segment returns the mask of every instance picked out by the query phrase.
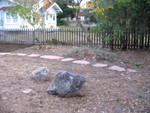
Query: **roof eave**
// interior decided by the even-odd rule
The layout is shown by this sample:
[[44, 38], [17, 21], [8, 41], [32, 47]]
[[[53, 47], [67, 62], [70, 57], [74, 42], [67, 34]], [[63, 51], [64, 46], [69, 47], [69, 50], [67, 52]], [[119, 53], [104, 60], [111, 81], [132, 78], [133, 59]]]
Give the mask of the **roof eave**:
[[61, 8], [59, 7], [57, 3], [54, 3], [53, 5], [48, 8], [48, 9], [54, 7], [55, 5], [58, 9], [58, 12], [63, 12]]

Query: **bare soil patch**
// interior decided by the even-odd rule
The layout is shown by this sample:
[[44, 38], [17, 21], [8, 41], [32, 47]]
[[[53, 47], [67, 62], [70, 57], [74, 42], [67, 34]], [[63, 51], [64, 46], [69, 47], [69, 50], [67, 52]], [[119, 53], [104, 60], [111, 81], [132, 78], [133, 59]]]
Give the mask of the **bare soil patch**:
[[[112, 65], [117, 65], [121, 66], [125, 68], [133, 68], [139, 71], [137, 73], [121, 72], [112, 71], [105, 68], [95, 68], [90, 65], [82, 65], [74, 64], [71, 62], [63, 62], [55, 60], [49, 60], [37, 58], [30, 58], [26, 56], [12, 56], [10, 55], [0, 56], [0, 77], [1, 75], [0, 84], [0, 113], [78, 113], [76, 112], [85, 113], [146, 113], [150, 112], [150, 57], [149, 59], [150, 51], [129, 51], [125, 52], [119, 51], [114, 52], [117, 56], [118, 60], [108, 60], [102, 59], [97, 61], [86, 57], [86, 60], [89, 60], [92, 64], [99, 62], [107, 63], [111, 66]], [[86, 78], [86, 93], [85, 97], [62, 98], [52, 95], [47, 94], [46, 90], [50, 82], [55, 76], [55, 75], [58, 70], [65, 70], [82, 75]], [[7, 46], [0, 43], [0, 48], [4, 48], [6, 50], [0, 49], [0, 52], [13, 52], [30, 54], [34, 53], [43, 55], [46, 54], [63, 56], [72, 47], [68, 46], [50, 46], [49, 49], [44, 49], [44, 48], [40, 50], [32, 46], [26, 46], [22, 48], [19, 47], [23, 45], [11, 45]], [[41, 83], [36, 83], [30, 79], [32, 71], [37, 68], [42, 66], [49, 68], [51, 76], [51, 80], [47, 82]], [[25, 90], [27, 89], [33, 89], [30, 93], [26, 94], [21, 91]], [[76, 57], [76, 59], [80, 59], [80, 57]], [[140, 64], [140, 66], [136, 66], [136, 64]]]

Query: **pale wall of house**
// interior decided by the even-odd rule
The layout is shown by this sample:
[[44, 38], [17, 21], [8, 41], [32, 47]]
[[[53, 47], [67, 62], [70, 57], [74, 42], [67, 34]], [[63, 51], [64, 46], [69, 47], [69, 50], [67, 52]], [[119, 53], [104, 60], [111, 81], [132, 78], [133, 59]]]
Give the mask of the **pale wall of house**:
[[[46, 17], [45, 15], [45, 27], [48, 28], [56, 28], [57, 26], [57, 15], [56, 11], [52, 8], [48, 10], [45, 12]], [[47, 17], [48, 15], [48, 19]]]
[[[39, 25], [35, 25], [34, 27], [27, 22], [27, 21], [23, 19], [19, 16], [17, 14], [18, 19], [16, 23], [15, 21], [14, 23], [13, 18], [11, 15], [11, 19], [8, 23], [7, 18], [7, 11], [3, 11], [3, 20], [4, 24], [3, 22], [3, 28], [35, 28], [33, 27], [38, 28], [39, 28]], [[56, 12], [53, 10], [49, 11], [51, 12], [46, 12], [45, 15], [45, 28], [56, 28], [57, 26], [57, 19]]]
[[0, 8], [4, 7], [5, 5], [5, 7], [10, 6], [10, 3], [9, 5], [8, 0], [0, 0]]
[[[83, 16], [78, 16], [79, 20], [81, 21], [85, 21], [85, 17]], [[76, 21], [76, 18], [71, 19], [74, 21]]]
[[33, 26], [32, 26], [26, 21], [19, 16], [17, 14], [17, 18], [15, 22], [14, 21], [13, 17], [11, 15], [9, 20], [8, 22], [7, 15], [7, 11], [4, 11], [4, 21], [3, 25], [4, 23], [3, 28], [7, 28], [5, 29], [10, 28], [33, 28]]
[[4, 18], [4, 11], [2, 10], [0, 10], [0, 20], [3, 20]]
[[[14, 23], [13, 18], [12, 16], [10, 21], [8, 21], [7, 15], [7, 11], [5, 10], [0, 10], [0, 15], [1, 13], [0, 17], [0, 21], [3, 20], [3, 26], [0, 25], [0, 28], [39, 28], [39, 25], [34, 26], [34, 27], [30, 25], [27, 21], [23, 20], [20, 16], [17, 16], [18, 18], [17, 22], [15, 22]], [[49, 15], [47, 16], [45, 16], [45, 28], [56, 28], [57, 26], [57, 14], [55, 9], [53, 8], [49, 8], [51, 9], [47, 9], [47, 12], [46, 10], [45, 15]], [[6, 2], [8, 1], [2, 0], [0, 0], [0, 7], [2, 7], [4, 6], [5, 7], [10, 5]]]
[[[27, 28], [32, 28], [32, 26], [27, 22], [21, 18], [22, 17], [17, 16], [17, 22], [13, 22], [13, 18], [11, 15], [10, 20], [11, 21], [7, 21], [7, 11], [5, 10], [0, 10], [0, 28], [7, 28], [5, 29], [9, 28], [7, 29], [12, 28], [20, 28], [24, 26], [29, 27]], [[9, 0], [0, 0], [0, 8], [10, 6], [9, 2], [7, 1]]]
[[85, 21], [85, 17], [84, 16], [80, 16], [80, 20], [83, 21]]

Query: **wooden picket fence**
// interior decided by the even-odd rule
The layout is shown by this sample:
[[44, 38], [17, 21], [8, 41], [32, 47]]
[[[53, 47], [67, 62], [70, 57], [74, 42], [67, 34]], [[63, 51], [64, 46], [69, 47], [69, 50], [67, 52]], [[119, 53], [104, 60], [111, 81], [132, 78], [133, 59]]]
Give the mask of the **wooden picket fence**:
[[0, 43], [6, 43], [25, 44], [65, 44], [79, 46], [84, 46], [99, 47], [101, 46], [115, 49], [119, 49], [122, 48], [122, 45], [125, 45], [127, 49], [146, 49], [146, 50], [150, 49], [150, 31], [148, 30], [141, 33], [137, 31], [130, 31], [132, 30], [126, 31], [124, 38], [114, 39], [110, 41], [111, 40], [102, 40], [107, 36], [111, 36], [112, 32], [100, 31], [99, 33], [91, 32], [85, 32], [80, 29], [38, 29], [39, 30], [31, 29], [0, 29]]

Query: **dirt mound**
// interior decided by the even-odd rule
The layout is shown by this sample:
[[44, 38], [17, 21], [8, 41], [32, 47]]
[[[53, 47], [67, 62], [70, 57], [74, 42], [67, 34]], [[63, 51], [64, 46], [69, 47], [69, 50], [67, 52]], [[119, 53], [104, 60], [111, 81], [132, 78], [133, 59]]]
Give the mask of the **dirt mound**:
[[83, 48], [79, 47], [75, 47], [75, 48], [69, 50], [69, 52], [68, 52], [63, 56], [68, 57], [78, 58], [80, 59], [93, 60], [97, 61], [104, 60], [115, 60], [117, 59], [117, 55], [116, 54], [111, 52], [107, 49], [102, 49], [88, 48], [87, 47]]

